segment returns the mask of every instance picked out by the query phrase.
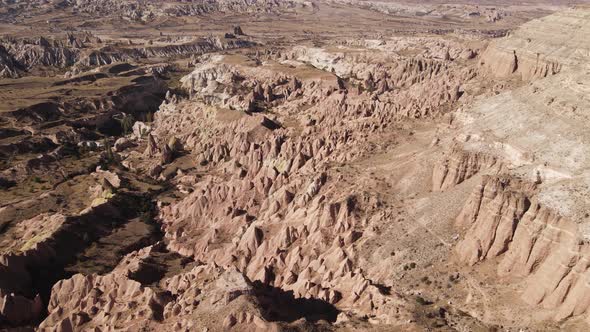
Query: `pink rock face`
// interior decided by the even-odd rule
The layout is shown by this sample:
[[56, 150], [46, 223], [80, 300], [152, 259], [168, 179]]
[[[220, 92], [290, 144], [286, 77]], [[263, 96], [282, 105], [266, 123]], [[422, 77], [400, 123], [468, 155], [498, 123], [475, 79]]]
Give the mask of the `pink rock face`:
[[241, 273], [234, 268], [225, 269], [212, 265], [202, 265], [160, 281], [156, 291], [149, 287], [144, 287], [138, 282], [129, 278], [152, 252], [159, 250], [149, 247], [126, 257], [113, 272], [104, 276], [92, 275], [86, 276], [78, 274], [69, 279], [60, 281], [53, 287], [51, 299], [48, 307], [49, 315], [39, 327], [40, 331], [94, 329], [107, 329], [115, 327], [131, 331], [163, 329], [168, 330], [191, 330], [197, 328], [207, 328], [211, 331], [221, 331], [229, 327], [246, 330], [268, 330], [273, 328], [274, 324], [265, 320], [259, 308], [252, 283]]
[[525, 278], [526, 284], [522, 297], [525, 302], [555, 310], [554, 319], [560, 320], [573, 316], [588, 314], [590, 305], [588, 301], [586, 283], [588, 271], [587, 261], [590, 250], [587, 244], [577, 238], [576, 224], [557, 215], [534, 200], [535, 191], [533, 185], [513, 180], [491, 177], [485, 177], [482, 183], [475, 191], [457, 219], [457, 226], [468, 228], [463, 240], [457, 246], [457, 253], [461, 260], [472, 265], [482, 260], [502, 255], [497, 271], [500, 276], [516, 276]]
[[[166, 241], [157, 248], [145, 248], [126, 256], [112, 272], [104, 275], [77, 275], [57, 283], [52, 289], [48, 316], [40, 326], [40, 330], [99, 329], [114, 327], [131, 330], [162, 328], [180, 330], [205, 326], [214, 331], [230, 328], [237, 330], [278, 329], [288, 323], [270, 323], [272, 308], [286, 301], [311, 312], [305, 315], [293, 313], [296, 318], [312, 315], [335, 321], [339, 309], [353, 316], [370, 315], [375, 324], [405, 325], [411, 322], [412, 306], [401, 294], [383, 291], [361, 267], [356, 241], [361, 238], [369, 216], [379, 214], [379, 199], [364, 193], [360, 187], [348, 187], [331, 167], [331, 163], [351, 162], [367, 154], [368, 138], [391, 137], [390, 128], [402, 119], [432, 117], [443, 112], [460, 98], [459, 86], [474, 74], [445, 60], [407, 60], [388, 68], [372, 64], [360, 83], [364, 88], [357, 93], [346, 90], [341, 79], [330, 73], [300, 65], [299, 71], [282, 64], [260, 65], [214, 57], [209, 62], [202, 63], [182, 81], [189, 92], [189, 99], [170, 96], [155, 115], [144, 153], [127, 153], [126, 166], [169, 181], [186, 193], [169, 204], [159, 203], [159, 218]], [[156, 286], [139, 283], [163, 244], [170, 251], [190, 258], [202, 265], [161, 278]], [[171, 146], [162, 144], [173, 140], [184, 149], [188, 156], [173, 160]], [[191, 166], [170, 173], [168, 169], [190, 159]], [[277, 311], [286, 316], [292, 309], [282, 308]], [[274, 113], [257, 113], [271, 107]]]
[[[514, 232], [523, 216], [531, 204], [526, 195], [510, 190], [514, 185], [508, 179], [485, 177], [482, 183], [476, 190], [457, 219], [457, 225], [469, 228], [464, 240], [457, 245], [457, 250], [462, 260], [472, 265], [486, 258], [496, 257], [506, 251], [513, 239]], [[523, 186], [517, 182], [516, 186]]]
[[515, 74], [524, 80], [531, 80], [536, 78], [540, 78], [556, 74], [561, 70], [561, 66], [557, 61], [542, 57], [540, 53], [536, 57], [531, 54], [523, 52], [522, 54], [514, 50], [511, 51], [503, 49], [499, 49], [492, 46], [487, 49], [482, 55], [481, 66], [486, 71], [497, 77], [508, 77]]
[[[569, 10], [557, 13], [549, 19], [544, 21], [531, 21], [526, 24], [506, 37], [491, 44], [483, 54], [480, 61], [483, 69], [496, 77], [505, 77], [514, 76], [527, 81], [554, 75], [580, 63], [580, 54], [576, 49], [585, 49], [584, 43], [579, 41], [584, 40], [586, 32], [583, 27], [586, 19], [584, 11]], [[558, 27], [561, 27], [560, 33], [556, 33]]]
[[433, 190], [444, 190], [459, 184], [475, 175], [482, 170], [488, 170], [493, 167], [501, 169], [501, 166], [495, 157], [480, 153], [468, 152], [464, 150], [459, 146], [455, 146], [445, 160], [436, 165], [433, 171]]
[[[363, 154], [364, 139], [368, 135], [382, 135], [397, 119], [433, 116], [458, 99], [456, 77], [465, 77], [465, 73], [456, 73], [446, 64], [431, 60], [405, 62], [394, 75], [388, 76], [382, 71], [369, 75], [365, 82], [366, 87], [380, 86], [383, 94], [372, 99], [370, 89], [357, 95], [326, 85], [326, 80], [272, 77], [264, 68], [256, 68], [261, 74], [251, 86], [253, 100], [273, 104], [280, 114], [289, 114], [302, 124], [303, 136], [280, 125], [281, 120], [274, 122], [258, 114], [247, 115], [234, 111], [216, 109], [192, 100], [166, 103], [156, 115], [153, 131], [159, 141], [166, 141], [172, 132], [209, 174], [190, 184], [193, 190], [181, 200], [160, 209], [160, 217], [169, 249], [202, 262], [235, 267], [251, 280], [292, 292], [296, 298], [317, 299], [357, 313], [374, 315], [383, 324], [399, 324], [408, 314], [402, 297], [382, 293], [357, 265], [357, 255], [354, 243], [362, 233], [363, 225], [361, 215], [375, 213], [375, 204], [342, 187], [334, 178], [335, 174], [323, 171], [330, 162], [352, 161]], [[250, 67], [220, 65], [210, 68], [205, 64], [193, 72], [191, 82], [214, 80], [220, 85], [232, 81], [232, 75], [242, 74], [242, 84], [248, 85]], [[206, 87], [213, 83], [189, 84], [200, 93], [207, 94]], [[314, 100], [314, 106], [304, 111], [299, 110], [302, 100]], [[231, 327], [240, 319], [228, 317], [224, 323]], [[389, 91], [390, 86], [406, 86], [406, 89]], [[234, 103], [230, 101], [212, 99], [216, 103]], [[433, 90], [433, 81], [439, 82]]]

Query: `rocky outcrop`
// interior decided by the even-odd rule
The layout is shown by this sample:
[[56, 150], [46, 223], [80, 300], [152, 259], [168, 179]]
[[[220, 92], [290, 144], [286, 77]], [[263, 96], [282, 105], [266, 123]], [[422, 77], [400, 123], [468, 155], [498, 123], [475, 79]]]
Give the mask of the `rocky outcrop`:
[[523, 184], [514, 179], [485, 176], [481, 185], [477, 187], [455, 222], [460, 227], [468, 229], [463, 240], [456, 246], [460, 259], [472, 265], [483, 259], [495, 257], [507, 251], [513, 239], [514, 233], [523, 217], [532, 204], [527, 194], [518, 190]]
[[587, 43], [583, 43], [590, 31], [585, 23], [588, 15], [587, 11], [571, 9], [529, 22], [506, 37], [491, 43], [481, 57], [481, 64], [484, 70], [497, 77], [508, 77], [514, 75], [524, 80], [546, 77], [560, 72], [565, 67], [570, 67], [583, 62], [583, 55], [587, 50]]
[[466, 151], [462, 147], [455, 145], [447, 157], [433, 168], [433, 190], [444, 190], [461, 183], [483, 170], [489, 169], [495, 167], [498, 172], [501, 168], [496, 157], [477, 152]]
[[[59, 281], [53, 286], [51, 299], [48, 306], [49, 315], [38, 328], [42, 331], [48, 331], [54, 329], [79, 330], [84, 325], [106, 326], [113, 317], [121, 318], [122, 314], [131, 315], [126, 322], [129, 328], [144, 326], [149, 319], [155, 318], [157, 307], [156, 295], [151, 289], [141, 287], [140, 283], [117, 275], [99, 276], [85, 276], [78, 274], [69, 279]], [[128, 306], [133, 303], [132, 308]]]
[[18, 65], [27, 70], [36, 66], [61, 67], [61, 68], [73, 65], [79, 59], [79, 50], [68, 45], [65, 45], [60, 42], [55, 41], [50, 43], [45, 39], [32, 40], [24, 39], [14, 40], [10, 39], [2, 42], [4, 47]]
[[[356, 114], [361, 114], [375, 118], [394, 117], [395, 119], [433, 117], [443, 113], [462, 96], [461, 83], [474, 77], [474, 73], [469, 70], [457, 70], [444, 62], [418, 59], [402, 60], [391, 65], [394, 68], [386, 68], [381, 64], [366, 64], [362, 66], [348, 67], [347, 63], [354, 63], [352, 59], [344, 59], [330, 67], [323, 66], [319, 63], [313, 64], [324, 70], [334, 71], [338, 75], [342, 75], [358, 86], [347, 94], [333, 95], [333, 91], [344, 90], [344, 84], [342, 79], [319, 70], [311, 70], [298, 61], [288, 60], [283, 62], [283, 70], [278, 71], [270, 66], [257, 66], [243, 58], [238, 66], [234, 58], [228, 66], [224, 57], [216, 56], [199, 66], [189, 75], [182, 79], [183, 85], [190, 93], [197, 93], [205, 98], [209, 103], [226, 108], [251, 111], [262, 110], [280, 105], [294, 104], [298, 100], [308, 99], [316, 103], [325, 99], [325, 107], [317, 110], [322, 113], [325, 108], [338, 109], [339, 113], [351, 117]], [[298, 49], [288, 56], [300, 60], [312, 61], [309, 54], [317, 54], [309, 50], [303, 51]], [[309, 72], [306, 76], [288, 75], [293, 71], [288, 65], [298, 67], [300, 72]], [[243, 90], [250, 91], [245, 97], [241, 94]], [[346, 71], [343, 75], [340, 71]]]
[[72, 72], [76, 73], [85, 68], [102, 66], [120, 62], [127, 62], [146, 58], [183, 56], [190, 55], [194, 56], [212, 52], [253, 46], [257, 44], [249, 40], [237, 38], [227, 39], [217, 37], [197, 38], [190, 38], [191, 42], [177, 43], [170, 41], [161, 46], [131, 47], [123, 47], [116, 43], [104, 44], [100, 43], [93, 45], [99, 47], [85, 47], [81, 39], [89, 39], [88, 35], [77, 36], [68, 34], [65, 39], [57, 39], [49, 40], [44, 38], [34, 39], [12, 39], [0, 40], [0, 77], [16, 78], [23, 72], [46, 68], [73, 68], [67, 76], [72, 76]]
[[8, 53], [4, 46], [0, 45], [0, 78], [19, 78], [19, 71], [23, 69], [21, 67], [17, 62], [12, 56], [12, 55]]
[[197, 16], [212, 13], [254, 13], [277, 12], [299, 9], [307, 9], [311, 10], [315, 7], [312, 1], [306, 1], [292, 0], [279, 2], [264, 0], [250, 0], [246, 2], [232, 0], [210, 1], [197, 3], [193, 2], [167, 3], [160, 5], [153, 4], [148, 2], [139, 4], [132, 1], [92, 0], [79, 0], [71, 4], [75, 9], [81, 12], [92, 14], [111, 14], [114, 9], [123, 17], [129, 20], [146, 22], [151, 21], [159, 17]]
[[[588, 43], [583, 41], [588, 33], [587, 21], [590, 13], [586, 8], [561, 12], [527, 23], [507, 37], [491, 43], [482, 58], [484, 68], [504, 78], [516, 77], [530, 82], [522, 87], [478, 101], [469, 109], [455, 115], [464, 136], [464, 148], [476, 154], [463, 160], [469, 162], [462, 168], [458, 162], [452, 168], [465, 169], [461, 174], [471, 174], [470, 169], [486, 169], [490, 165], [494, 165], [474, 191], [456, 220], [456, 224], [465, 234], [455, 248], [459, 261], [472, 266], [486, 259], [497, 264], [497, 274], [504, 280], [522, 280], [522, 301], [548, 309], [547, 314], [559, 321], [574, 316], [588, 316], [590, 289], [587, 282], [588, 240], [588, 171], [590, 167], [586, 158], [573, 157], [569, 151], [585, 156], [590, 139], [581, 123], [586, 121], [586, 116], [576, 110], [587, 108], [586, 94], [587, 76], [580, 72], [586, 72], [588, 67], [583, 55], [589, 52]], [[448, 166], [441, 166], [434, 171], [435, 187], [444, 186]], [[453, 174], [452, 178], [462, 178]]]
[[505, 11], [493, 6], [486, 6], [483, 4], [472, 4], [468, 3], [456, 4], [452, 6], [441, 6], [437, 3], [419, 2], [394, 2], [370, 1], [357, 2], [352, 0], [329, 0], [328, 2], [353, 6], [389, 15], [412, 17], [430, 17], [434, 18], [443, 17], [453, 17], [457, 20], [462, 19], [493, 23], [500, 21], [503, 17], [507, 15]]
[[[384, 70], [375, 65], [375, 74], [368, 72], [361, 82], [368, 90], [359, 91], [335, 75], [303, 65], [298, 60], [282, 60], [263, 65], [245, 57], [233, 55], [203, 58], [192, 73], [181, 80], [189, 95], [188, 99], [169, 98], [155, 115], [151, 134], [161, 143], [175, 136], [193, 157], [198, 168], [206, 173], [197, 181], [191, 173], [178, 172], [170, 180], [186, 190], [186, 196], [171, 204], [160, 204], [160, 218], [170, 250], [204, 263], [234, 266], [251, 280], [292, 293], [296, 298], [321, 301], [356, 315], [372, 315], [375, 323], [400, 325], [410, 312], [404, 297], [394, 292], [384, 293], [366, 273], [360, 262], [355, 242], [361, 237], [366, 225], [361, 216], [373, 215], [377, 219], [379, 199], [339, 185], [336, 174], [323, 171], [331, 161], [342, 162], [352, 161], [364, 155], [367, 137], [385, 136], [390, 126], [403, 119], [433, 117], [443, 112], [460, 98], [458, 77], [472, 77], [468, 71], [462, 72], [448, 62], [431, 60], [401, 60], [395, 76], [386, 76]], [[252, 104], [263, 111], [272, 110], [273, 120], [252, 110]], [[479, 164], [478, 158], [467, 157], [467, 165]], [[141, 166], [144, 161], [138, 162], [130, 158], [126, 162]], [[289, 125], [267, 125], [283, 123], [288, 115]], [[473, 172], [464, 171], [463, 179]]]
[[509, 178], [495, 177], [485, 177], [481, 184], [474, 192], [457, 219], [457, 225], [467, 230], [464, 237], [456, 247], [459, 259], [469, 264], [475, 264], [481, 260], [499, 257], [497, 272], [501, 276], [515, 276], [525, 278], [526, 285], [522, 297], [525, 302], [554, 310], [554, 319], [558, 320], [590, 313], [590, 303], [586, 300], [590, 295], [587, 279], [590, 273], [587, 262], [590, 257], [590, 247], [578, 229], [576, 224], [542, 205], [535, 197], [536, 193], [535, 185]]
[[128, 255], [114, 271], [104, 276], [94, 275], [85, 276], [78, 274], [69, 279], [60, 281], [53, 286], [51, 299], [48, 307], [49, 315], [39, 326], [40, 332], [66, 328], [73, 330], [100, 329], [108, 328], [114, 325], [126, 330], [130, 330], [162, 328], [168, 330], [190, 330], [196, 328], [206, 328], [210, 331], [222, 331], [232, 328], [236, 330], [260, 330], [277, 329], [278, 325], [265, 319], [266, 309], [262, 307], [256, 291], [250, 280], [234, 268], [223, 268], [212, 265], [201, 265], [159, 281], [160, 292], [144, 286], [139, 282], [132, 279], [134, 267], [157, 249], [152, 247], [147, 247], [138, 254]]
[[[456, 45], [439, 45], [433, 43], [433, 47], [426, 47], [433, 41], [417, 39], [412, 42], [400, 41], [398, 46], [393, 43], [377, 47], [380, 52], [375, 55], [371, 53], [362, 53], [352, 56], [345, 52], [327, 51], [321, 48], [295, 47], [287, 57], [308, 63], [318, 68], [328, 71], [333, 71], [340, 77], [345, 78], [362, 85], [365, 90], [372, 90], [384, 80], [390, 89], [401, 89], [408, 88], [419, 83], [432, 83], [431, 87], [443, 82], [437, 80], [445, 77], [446, 84], [454, 84], [455, 76], [464, 76], [462, 80], [467, 80], [476, 75], [473, 71], [461, 72], [451, 61], [450, 55], [445, 57], [449, 52], [449, 47], [455, 47], [451, 50], [456, 58], [465, 50]], [[428, 50], [418, 56], [410, 57], [399, 57], [389, 53], [399, 48], [411, 46], [416, 47], [423, 47]], [[413, 45], [414, 41], [418, 45], [423, 42], [422, 46]], [[368, 86], [367, 81], [373, 82]]]
[[313, 65], [324, 70], [331, 71], [355, 85], [357, 94], [375, 94], [373, 98], [364, 98], [361, 105], [349, 105], [354, 108], [358, 107], [372, 114], [388, 113], [397, 118], [426, 118], [439, 115], [447, 109], [462, 96], [462, 83], [474, 78], [476, 74], [473, 70], [466, 68], [460, 69], [448, 60], [440, 59], [415, 57], [405, 58], [398, 58], [382, 55], [382, 57], [371, 58], [367, 55], [357, 55], [353, 57], [343, 52], [327, 52], [323, 49], [296, 47], [291, 56], [298, 60], [308, 62]]
[[124, 62], [131, 61], [137, 59], [143, 58], [144, 54], [139, 51], [135, 50], [119, 49], [113, 47], [107, 46], [89, 52], [81, 55], [78, 61], [76, 61], [76, 66], [80, 66], [91, 67], [101, 66], [111, 64], [119, 62]]
[[[170, 250], [204, 263], [235, 267], [251, 280], [289, 292], [297, 299], [317, 300], [359, 315], [373, 315], [375, 323], [398, 325], [410, 316], [404, 297], [396, 293], [384, 293], [360, 266], [355, 245], [366, 225], [361, 216], [377, 214], [379, 203], [377, 198], [340, 185], [336, 174], [324, 171], [329, 163], [351, 161], [365, 154], [366, 138], [386, 135], [388, 128], [401, 119], [435, 116], [460, 98], [457, 85], [444, 82], [445, 75], [454, 75], [454, 70], [432, 61], [409, 61], [400, 67], [398, 79], [403, 91], [384, 91], [381, 95], [370, 91], [349, 90], [338, 77], [294, 61], [269, 65], [257, 64], [246, 57], [213, 56], [198, 64], [194, 71], [181, 80], [192, 98], [185, 99], [169, 98], [155, 115], [149, 146], [157, 146], [152, 141], [166, 142], [175, 136], [193, 157], [199, 169], [206, 172], [198, 181], [191, 175], [178, 172], [170, 180], [183, 188], [190, 188], [185, 197], [171, 204], [160, 204], [160, 218]], [[247, 102], [273, 110], [272, 118], [250, 110]], [[370, 74], [362, 81], [368, 88], [388, 79]], [[147, 161], [146, 156], [124, 161], [139, 168]], [[425, 86], [440, 79], [440, 86], [427, 92]], [[289, 116], [291, 125], [279, 125]], [[388, 89], [387, 84], [380, 84], [384, 90]]]
[[21, 108], [11, 112], [7, 112], [3, 115], [8, 118], [12, 118], [20, 123], [29, 124], [38, 124], [44, 122], [54, 121], [59, 119], [64, 116], [65, 111], [58, 103], [52, 102], [44, 102], [36, 104], [27, 107]]
[[541, 58], [539, 54], [536, 59], [531, 59], [530, 56], [519, 54], [515, 49], [511, 52], [498, 49], [495, 45], [491, 45], [482, 55], [482, 59], [480, 63], [483, 69], [496, 77], [501, 78], [509, 77], [514, 74], [524, 80], [530, 80], [536, 78], [540, 78], [556, 74], [561, 70], [561, 65], [556, 61]]
[[[75, 254], [75, 249], [85, 246], [95, 238], [105, 231], [102, 225], [96, 224], [97, 219], [108, 218], [114, 221], [121, 217], [111, 204], [106, 203], [89, 209], [78, 216], [67, 217], [60, 214], [42, 214], [30, 219], [20, 222], [14, 227], [9, 230], [17, 240], [4, 239], [0, 259], [0, 292], [2, 296], [0, 303], [0, 317], [14, 324], [30, 323], [40, 318], [43, 313], [40, 295], [46, 296], [45, 291], [39, 288], [46, 283], [52, 283], [52, 279], [59, 276], [61, 272], [49, 272], [59, 270], [60, 266], [70, 261]], [[48, 270], [45, 276], [35, 272], [41, 270]]]
[[28, 269], [38, 266], [42, 266], [44, 261], [50, 260], [54, 254], [47, 244], [49, 238], [62, 227], [66, 217], [62, 215], [51, 215], [43, 214], [19, 223], [13, 231], [20, 241], [11, 242], [4, 240], [2, 244], [3, 251], [0, 257], [0, 296], [0, 317], [12, 324], [20, 324], [32, 322], [40, 318], [43, 313], [43, 304], [38, 293], [31, 293], [32, 278]]
[[182, 55], [199, 55], [219, 51], [255, 46], [256, 44], [250, 41], [241, 39], [223, 39], [211, 37], [213, 38], [206, 38], [190, 43], [175, 45], [170, 45], [155, 47], [149, 47], [138, 50], [146, 57], [170, 57]]

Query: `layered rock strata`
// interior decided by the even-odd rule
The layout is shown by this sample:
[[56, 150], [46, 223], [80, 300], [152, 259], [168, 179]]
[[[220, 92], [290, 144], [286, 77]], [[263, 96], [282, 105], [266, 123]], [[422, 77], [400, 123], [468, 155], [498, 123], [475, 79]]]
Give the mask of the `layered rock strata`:
[[[492, 43], [482, 55], [480, 64], [495, 77], [507, 77], [513, 75], [527, 81], [532, 79], [544, 77], [556, 74], [564, 68], [584, 62], [587, 36], [590, 32], [587, 26], [588, 10], [573, 9], [571, 10], [561, 11], [553, 15], [526, 23], [519, 29], [513, 32], [507, 37]], [[563, 29], [567, 25], [567, 33], [566, 37]], [[560, 47], [567, 41], [568, 47]]]

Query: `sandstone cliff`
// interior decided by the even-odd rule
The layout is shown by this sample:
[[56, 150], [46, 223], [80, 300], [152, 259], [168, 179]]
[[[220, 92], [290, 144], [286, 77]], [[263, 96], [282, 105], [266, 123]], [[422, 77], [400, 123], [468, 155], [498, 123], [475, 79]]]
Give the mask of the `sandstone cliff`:
[[506, 77], [514, 75], [524, 80], [546, 77], [557, 73], [564, 68], [580, 64], [587, 55], [587, 45], [585, 41], [590, 31], [586, 23], [589, 17], [588, 10], [573, 9], [559, 12], [550, 16], [526, 23], [519, 29], [513, 32], [508, 36], [492, 43], [481, 56], [481, 64], [485, 70], [497, 77]]
[[[589, 209], [587, 176], [590, 168], [587, 158], [590, 139], [583, 123], [587, 121], [587, 115], [583, 110], [590, 105], [584, 95], [587, 91], [588, 75], [580, 73], [588, 70], [587, 61], [583, 60], [588, 51], [588, 45], [583, 41], [588, 33], [586, 23], [590, 14], [587, 9], [577, 9], [559, 13], [528, 23], [508, 37], [491, 44], [481, 59], [501, 77], [517, 73], [525, 80], [534, 80], [529, 85], [476, 102], [469, 111], [459, 113], [458, 118], [466, 138], [463, 148], [489, 156], [490, 163], [502, 163], [502, 175], [486, 175], [475, 189], [456, 220], [457, 227], [465, 232], [456, 249], [459, 260], [471, 266], [485, 260], [497, 261], [497, 275], [507, 278], [522, 278], [525, 284], [521, 300], [552, 310], [552, 318], [559, 320], [588, 313], [588, 298], [590, 291], [586, 283], [588, 246], [587, 218]], [[466, 158], [468, 167], [462, 167], [463, 162], [444, 163], [434, 174], [435, 188], [445, 186], [443, 174], [447, 174], [448, 164], [458, 164], [453, 169], [467, 169], [459, 174], [471, 174], [480, 160]]]

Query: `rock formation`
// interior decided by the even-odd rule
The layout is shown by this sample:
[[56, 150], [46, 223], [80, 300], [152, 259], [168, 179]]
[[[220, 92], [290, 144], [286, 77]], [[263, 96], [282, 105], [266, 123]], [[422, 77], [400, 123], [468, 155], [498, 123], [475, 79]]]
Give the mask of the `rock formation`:
[[[468, 169], [460, 174], [468, 174], [481, 167], [472, 164], [492, 165], [500, 162], [505, 165], [500, 173], [487, 170], [480, 184], [474, 191], [456, 220], [457, 226], [466, 232], [456, 248], [459, 260], [470, 265], [486, 260], [495, 259], [498, 276], [523, 278], [525, 284], [521, 298], [527, 303], [551, 310], [550, 317], [556, 320], [587, 314], [588, 289], [585, 282], [586, 230], [588, 203], [574, 192], [587, 192], [588, 188], [584, 180], [588, 169], [587, 162], [574, 156], [586, 150], [588, 136], [583, 128], [573, 123], [586, 118], [583, 114], [567, 107], [575, 102], [575, 108], [588, 108], [587, 102], [580, 97], [585, 89], [569, 88], [573, 79], [579, 87], [587, 84], [587, 75], [578, 75], [588, 67], [578, 56], [589, 47], [581, 42], [588, 10], [569, 10], [528, 23], [505, 39], [492, 43], [482, 58], [486, 66], [495, 66], [494, 72], [503, 76], [516, 73], [524, 80], [533, 80], [529, 85], [488, 99], [485, 106], [478, 103], [462, 121], [464, 131], [472, 138], [464, 144], [471, 151], [485, 151], [486, 157], [482, 164], [479, 158], [467, 158], [467, 166], [453, 166], [453, 169]], [[443, 174], [448, 174], [449, 162], [444, 162], [434, 173], [435, 187], [445, 186]], [[504, 118], [502, 128], [494, 123], [494, 119]], [[556, 31], [554, 26], [560, 26], [559, 37], [547, 31]], [[535, 61], [531, 55], [542, 49], [548, 56], [537, 53]], [[541, 122], [545, 124], [542, 129], [531, 129]], [[507, 51], [509, 47], [515, 48], [509, 57]], [[476, 124], [470, 120], [482, 116]], [[551, 125], [537, 117], [550, 120]], [[514, 67], [504, 72], [502, 68]]]
[[205, 2], [81, 0], [56, 2], [4, 1], [0, 16], [5, 23], [0, 43], [0, 329], [55, 331], [194, 331], [405, 331], [588, 330], [589, 305], [587, 284], [590, 138], [587, 128], [589, 103], [587, 7], [569, 8], [541, 18], [561, 7], [558, 0], [513, 6], [495, 0], [476, 4], [423, 2], [222, 0]]
[[[483, 67], [495, 76], [504, 77], [514, 74], [524, 80], [530, 80], [536, 78], [549, 76], [557, 73], [565, 67], [579, 64], [583, 59], [583, 50], [586, 46], [584, 41], [588, 33], [585, 23], [587, 19], [587, 13], [582, 10], [569, 10], [560, 12], [545, 18], [527, 23], [507, 37], [495, 42], [482, 54], [481, 63]], [[564, 24], [568, 25], [567, 29], [568, 33], [567, 38], [569, 47], [565, 48], [561, 47], [564, 41]]]
[[443, 190], [453, 186], [457, 185], [470, 178], [479, 172], [485, 170], [489, 172], [491, 168], [495, 167], [501, 169], [496, 158], [479, 152], [469, 152], [458, 146], [455, 146], [450, 153], [448, 158], [436, 165], [433, 172], [433, 190]]

